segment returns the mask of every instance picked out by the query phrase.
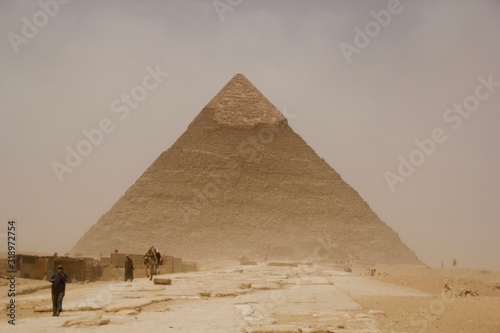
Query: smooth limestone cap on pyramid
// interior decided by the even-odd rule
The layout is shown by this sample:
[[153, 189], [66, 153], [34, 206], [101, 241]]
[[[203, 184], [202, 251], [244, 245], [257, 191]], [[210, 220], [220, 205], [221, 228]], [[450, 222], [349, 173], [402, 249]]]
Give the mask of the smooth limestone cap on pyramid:
[[258, 91], [249, 80], [241, 74], [236, 74], [228, 84], [210, 101], [206, 107], [214, 110], [213, 120], [222, 125], [235, 126], [253, 126], [259, 124], [276, 124], [286, 119], [271, 103], [267, 98]]
[[244, 254], [251, 259], [272, 258], [335, 260], [347, 260], [371, 263], [393, 263], [422, 264], [413, 252], [405, 245], [394, 231], [379, 219], [357, 192], [353, 189], [290, 128], [285, 117], [241, 74], [236, 74], [203, 109], [174, 144], [159, 156], [125, 193], [74, 246], [70, 253], [88, 256], [106, 255], [116, 249], [121, 253], [144, 253], [153, 244], [163, 253], [191, 260], [218, 259], [236, 259]]

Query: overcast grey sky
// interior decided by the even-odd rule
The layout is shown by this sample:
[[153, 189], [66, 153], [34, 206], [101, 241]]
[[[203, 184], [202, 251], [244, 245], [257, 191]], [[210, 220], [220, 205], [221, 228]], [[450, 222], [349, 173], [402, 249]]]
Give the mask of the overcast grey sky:
[[[17, 251], [66, 252], [104, 214], [162, 152], [169, 148], [198, 113], [235, 73], [242, 73], [281, 111], [290, 115], [288, 124], [349, 183], [418, 256], [428, 265], [450, 265], [454, 257], [463, 266], [500, 269], [500, 149], [500, 43], [500, 1], [417, 1], [403, 0], [359, 1], [211, 0], [117, 1], [47, 0], [35, 1], [1, 0], [0, 5], [0, 221], [0, 240], [4, 251], [8, 219], [17, 219]], [[67, 146], [77, 151], [79, 143], [81, 151], [88, 153], [70, 172], [59, 168], [59, 178], [53, 165], [66, 165]], [[109, 132], [93, 138], [97, 144], [85, 147], [83, 132], [101, 128]]]

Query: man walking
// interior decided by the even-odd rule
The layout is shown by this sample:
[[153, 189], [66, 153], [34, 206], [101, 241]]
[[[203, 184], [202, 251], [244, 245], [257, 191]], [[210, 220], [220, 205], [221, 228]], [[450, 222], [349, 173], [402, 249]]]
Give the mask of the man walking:
[[52, 294], [53, 312], [52, 316], [59, 316], [62, 309], [62, 303], [65, 293], [65, 288], [67, 280], [67, 275], [63, 271], [63, 265], [58, 265], [57, 272], [52, 275], [49, 280], [52, 284]]

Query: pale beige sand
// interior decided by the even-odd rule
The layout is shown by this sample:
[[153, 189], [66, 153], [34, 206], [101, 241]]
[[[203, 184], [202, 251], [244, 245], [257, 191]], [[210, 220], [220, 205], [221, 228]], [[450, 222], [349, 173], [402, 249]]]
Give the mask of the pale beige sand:
[[[269, 266], [265, 264], [242, 266], [234, 262], [202, 264], [203, 271], [168, 275], [173, 285], [156, 285], [144, 278], [132, 282], [99, 282], [84, 284], [69, 284], [61, 316], [52, 318], [49, 283], [42, 281], [18, 279], [17, 291], [46, 287], [35, 292], [16, 297], [17, 311], [16, 328], [7, 325], [5, 309], [8, 301], [6, 285], [0, 287], [1, 318], [0, 331], [37, 332], [130, 332], [147, 331], [180, 332], [406, 332], [500, 332], [500, 290], [494, 287], [500, 280], [500, 273], [475, 270], [427, 268], [414, 266], [377, 266], [377, 276], [368, 276], [363, 269], [355, 267], [354, 273], [347, 273], [325, 265]], [[454, 291], [461, 289], [477, 290], [479, 296], [454, 297], [450, 292], [445, 297], [441, 292], [446, 280]]]

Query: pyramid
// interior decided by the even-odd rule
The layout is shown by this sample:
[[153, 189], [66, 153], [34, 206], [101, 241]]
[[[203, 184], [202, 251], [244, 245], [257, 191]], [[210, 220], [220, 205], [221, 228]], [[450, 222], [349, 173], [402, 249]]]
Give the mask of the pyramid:
[[143, 253], [153, 244], [163, 253], [192, 260], [217, 259], [235, 259], [242, 255], [254, 257], [318, 258], [324, 260], [345, 259], [373, 263], [393, 263], [422, 264], [415, 254], [402, 242], [397, 233], [380, 220], [356, 191], [352, 188], [290, 128], [285, 117], [242, 74], [236, 74], [203, 109], [173, 145], [159, 156], [126, 192], [73, 247], [71, 254], [93, 256], [110, 253], [117, 248], [120, 252]]

